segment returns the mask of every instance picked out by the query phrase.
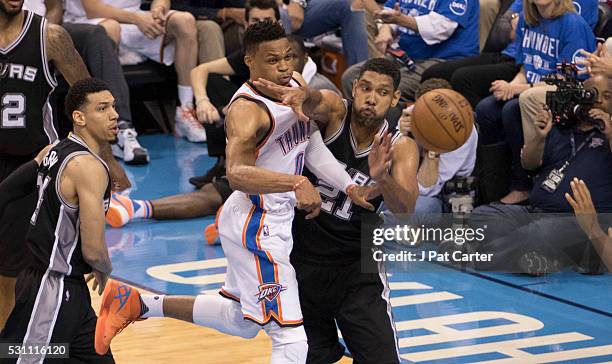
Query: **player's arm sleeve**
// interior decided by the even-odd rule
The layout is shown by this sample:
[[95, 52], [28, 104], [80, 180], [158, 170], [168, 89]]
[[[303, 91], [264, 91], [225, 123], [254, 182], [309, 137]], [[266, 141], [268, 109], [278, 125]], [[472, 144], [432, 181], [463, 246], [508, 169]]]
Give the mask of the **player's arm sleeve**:
[[316, 126], [314, 132], [312, 132], [305, 156], [305, 166], [318, 177], [341, 191], [346, 191], [347, 187], [353, 184], [352, 179], [345, 170], [344, 166], [341, 165], [325, 145], [320, 132]]
[[418, 26], [419, 34], [427, 45], [432, 45], [440, 43], [450, 38], [459, 25], [457, 22], [445, 16], [433, 11], [425, 15], [415, 17], [415, 20]]
[[5, 209], [8, 204], [25, 196], [32, 192], [36, 187], [36, 182], [38, 166], [37, 162], [33, 160], [22, 165], [10, 174], [0, 185], [0, 215], [1, 217]]

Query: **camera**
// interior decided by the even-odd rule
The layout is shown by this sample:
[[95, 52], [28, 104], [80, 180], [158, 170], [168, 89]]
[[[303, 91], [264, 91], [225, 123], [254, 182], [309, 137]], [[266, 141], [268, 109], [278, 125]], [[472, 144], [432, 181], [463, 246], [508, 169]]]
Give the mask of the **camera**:
[[585, 88], [582, 81], [577, 78], [578, 71], [577, 66], [573, 63], [569, 63], [563, 62], [556, 65], [557, 73], [552, 73], [544, 77], [544, 81], [548, 84], [557, 86], [557, 91], [546, 91], [546, 103], [552, 114], [553, 119], [553, 123], [566, 127], [572, 127], [578, 120], [589, 122], [602, 128], [604, 124], [600, 121], [589, 116], [589, 112], [595, 103], [598, 93], [597, 89], [589, 89]]

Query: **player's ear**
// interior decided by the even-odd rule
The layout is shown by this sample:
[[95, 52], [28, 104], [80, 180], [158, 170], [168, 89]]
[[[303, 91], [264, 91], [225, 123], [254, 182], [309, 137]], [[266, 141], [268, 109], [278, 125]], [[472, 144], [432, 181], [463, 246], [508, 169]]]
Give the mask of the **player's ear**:
[[357, 87], [358, 80], [356, 79], [354, 80], [353, 81], [352, 90], [351, 95], [354, 100], [355, 97], [355, 91]]
[[86, 125], [86, 121], [84, 115], [84, 113], [78, 110], [74, 110], [72, 113], [73, 124], [74, 124], [80, 127], [85, 127]]
[[401, 93], [399, 89], [395, 91], [394, 91], [393, 95], [393, 99], [391, 103], [392, 108], [393, 107], [397, 106], [398, 103], [400, 99], [401, 95]]
[[253, 64], [253, 60], [252, 56], [248, 53], [247, 52], [244, 58], [244, 61], [246, 65], [250, 68], [251, 68]]

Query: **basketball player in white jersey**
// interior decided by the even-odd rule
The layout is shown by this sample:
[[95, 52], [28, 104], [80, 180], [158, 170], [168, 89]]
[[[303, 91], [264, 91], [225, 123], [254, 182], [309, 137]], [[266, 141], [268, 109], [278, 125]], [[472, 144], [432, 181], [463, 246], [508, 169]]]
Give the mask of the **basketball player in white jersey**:
[[[219, 218], [219, 230], [224, 251], [228, 260], [226, 281], [220, 293], [223, 297], [207, 295], [192, 297], [140, 295], [136, 289], [111, 281], [104, 293], [96, 334], [96, 352], [103, 354], [108, 350], [112, 339], [124, 326], [137, 319], [152, 317], [170, 317], [212, 328], [228, 334], [249, 338], [255, 337], [262, 328], [272, 339], [271, 363], [305, 363], [308, 345], [303, 327], [295, 272], [288, 259], [292, 248], [291, 224], [295, 207], [306, 212], [308, 218], [314, 218], [319, 213], [321, 202], [319, 193], [307, 178], [300, 174], [304, 165], [338, 189], [347, 193], [354, 203], [369, 209], [374, 207], [363, 198], [370, 189], [354, 185], [350, 177], [325, 146], [315, 124], [299, 117], [294, 110], [257, 90], [250, 81], [243, 85], [233, 97], [226, 120], [228, 142], [227, 151], [227, 173], [230, 183], [235, 190], [225, 204]], [[246, 63], [249, 67], [251, 80], [262, 78], [281, 85], [299, 86], [292, 78], [294, 53], [279, 23], [267, 21], [252, 25], [245, 32]]]

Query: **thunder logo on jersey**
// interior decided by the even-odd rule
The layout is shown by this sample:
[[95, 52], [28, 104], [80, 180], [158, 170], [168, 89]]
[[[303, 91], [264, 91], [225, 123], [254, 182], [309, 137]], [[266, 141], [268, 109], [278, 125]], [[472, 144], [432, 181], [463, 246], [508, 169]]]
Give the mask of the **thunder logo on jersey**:
[[542, 77], [550, 73], [555, 72], [556, 64], [564, 61], [569, 62], [577, 62], [580, 48], [592, 52], [595, 47], [595, 39], [592, 31], [584, 19], [575, 12], [568, 12], [560, 17], [553, 19], [542, 19], [537, 26], [531, 26], [525, 22], [525, 18], [521, 15], [517, 29], [517, 48], [515, 58], [517, 63], [523, 65], [528, 83], [535, 83], [542, 82]]

